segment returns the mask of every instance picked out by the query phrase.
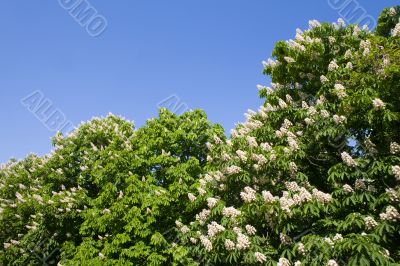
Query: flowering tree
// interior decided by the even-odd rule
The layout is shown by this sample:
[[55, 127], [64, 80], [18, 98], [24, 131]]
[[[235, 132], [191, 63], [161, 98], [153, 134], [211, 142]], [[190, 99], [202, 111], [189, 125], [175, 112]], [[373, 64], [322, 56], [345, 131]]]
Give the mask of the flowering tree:
[[176, 233], [174, 229], [175, 219], [185, 219], [186, 195], [198, 176], [202, 174], [207, 156], [206, 143], [216, 136], [222, 136], [223, 130], [218, 125], [212, 125], [202, 111], [193, 111], [177, 116], [162, 108], [159, 119], [150, 119], [145, 126], [135, 131], [132, 123], [114, 115], [101, 119], [96, 119], [84, 124], [67, 136], [57, 135], [53, 140], [56, 149], [49, 155], [42, 157], [32, 155], [19, 162], [11, 161], [0, 169], [0, 239], [3, 246], [0, 250], [0, 265], [36, 265], [40, 264], [83, 265], [154, 265], [180, 263], [187, 264], [192, 262], [185, 248], [175, 244]]
[[303, 31], [297, 29], [295, 40], [277, 42], [273, 54], [274, 58], [264, 62], [264, 72], [272, 77], [271, 87], [257, 86], [266, 103], [256, 112], [250, 111], [246, 114], [247, 120], [232, 130], [231, 139], [224, 141], [217, 138], [210, 144], [209, 172], [201, 178], [197, 188], [188, 194], [192, 210], [197, 213], [189, 224], [176, 221], [182, 241], [190, 247], [194, 256], [217, 265], [294, 265], [388, 265], [400, 262], [400, 213], [400, 81], [400, 40], [399, 7], [383, 10], [377, 30], [373, 32], [355, 25], [346, 26], [342, 19], [333, 24], [310, 21], [310, 29]]

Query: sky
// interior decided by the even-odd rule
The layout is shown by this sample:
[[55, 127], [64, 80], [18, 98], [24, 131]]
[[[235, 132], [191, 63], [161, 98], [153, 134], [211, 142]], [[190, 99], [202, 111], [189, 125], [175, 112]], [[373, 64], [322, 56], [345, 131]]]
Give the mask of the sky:
[[[0, 5], [0, 122], [0, 162], [4, 162], [13, 157], [20, 159], [30, 153], [45, 154], [52, 149], [50, 139], [56, 131], [89, 120], [95, 116], [104, 116], [111, 112], [134, 121], [136, 128], [144, 125], [146, 120], [157, 115], [159, 106], [166, 106], [179, 113], [185, 110], [198, 108], [205, 110], [211, 122], [221, 124], [228, 132], [238, 122], [243, 121], [243, 114], [248, 109], [257, 109], [263, 102], [258, 96], [256, 84], [269, 84], [269, 78], [263, 75], [261, 61], [269, 58], [276, 41], [294, 38], [296, 28], [307, 29], [310, 18], [334, 23], [340, 16], [349, 22], [372, 23], [383, 8], [395, 5], [399, 1], [341, 0], [274, 1], [260, 0], [204, 0], [200, 1], [166, 0], [122, 0], [116, 1], [86, 0], [80, 3], [74, 0], [34, 1], [3, 0]], [[90, 8], [86, 16], [80, 17], [79, 7]], [[351, 14], [355, 9], [359, 15]]]

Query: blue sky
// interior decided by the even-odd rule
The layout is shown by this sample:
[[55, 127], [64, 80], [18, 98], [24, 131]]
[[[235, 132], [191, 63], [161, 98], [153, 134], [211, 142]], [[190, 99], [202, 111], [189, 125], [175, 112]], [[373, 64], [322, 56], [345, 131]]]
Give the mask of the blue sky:
[[[261, 61], [269, 57], [276, 41], [293, 38], [296, 27], [305, 29], [310, 19], [333, 22], [344, 13], [339, 5], [346, 0], [271, 1], [263, 0], [242, 1], [236, 0], [169, 1], [153, 0], [88, 1], [108, 23], [104, 33], [94, 38], [60, 5], [60, 1], [41, 1], [3, 0], [0, 9], [0, 117], [2, 124], [0, 132], [0, 162], [4, 162], [11, 157], [22, 158], [31, 151], [43, 155], [51, 150], [50, 137], [55, 134], [47, 128], [44, 123], [21, 104], [21, 99], [35, 91], [41, 91], [43, 98], [52, 101], [52, 108], [61, 110], [68, 121], [77, 124], [94, 116], [101, 116], [111, 112], [135, 121], [136, 126], [142, 126], [147, 119], [157, 115], [157, 107], [160, 102], [172, 95], [178, 95], [181, 105], [205, 110], [211, 121], [222, 124], [228, 131], [237, 122], [243, 120], [243, 114], [248, 108], [255, 109], [262, 103], [257, 94], [256, 83], [267, 84], [269, 79], [262, 75]], [[369, 15], [376, 17], [384, 7], [395, 5], [399, 1], [348, 1], [359, 6]], [[336, 3], [339, 9], [331, 8], [332, 3]]]

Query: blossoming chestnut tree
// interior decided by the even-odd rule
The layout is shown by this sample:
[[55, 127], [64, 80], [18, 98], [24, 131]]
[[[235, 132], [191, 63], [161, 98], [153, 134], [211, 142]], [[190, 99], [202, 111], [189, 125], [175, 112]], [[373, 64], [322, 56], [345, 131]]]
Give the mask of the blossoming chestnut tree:
[[198, 177], [204, 172], [207, 156], [206, 143], [216, 136], [223, 136], [223, 131], [220, 126], [211, 124], [202, 111], [192, 111], [178, 116], [162, 108], [159, 119], [150, 119], [145, 126], [135, 131], [131, 122], [117, 116], [111, 115], [101, 119], [97, 118], [81, 125], [68, 136], [57, 135], [53, 140], [56, 149], [50, 154], [43, 157], [32, 155], [21, 161], [11, 161], [1, 167], [0, 174], [0, 198], [1, 202], [0, 215], [0, 265], [106, 265], [157, 265], [188, 264], [192, 261], [186, 248], [176, 243], [175, 221], [179, 219], [185, 221], [187, 200], [187, 193]]
[[257, 85], [265, 102], [258, 111], [250, 111], [246, 114], [247, 120], [232, 130], [230, 139], [223, 141], [217, 137], [208, 145], [210, 149], [208, 172], [200, 179], [196, 188], [187, 195], [192, 204], [190, 208], [195, 213], [190, 223], [177, 222], [181, 240], [190, 247], [193, 256], [203, 259], [204, 264], [227, 265], [393, 265], [400, 262], [400, 75], [400, 7], [383, 10], [377, 30], [373, 32], [355, 25], [346, 26], [343, 20], [330, 24], [310, 20], [310, 28], [303, 31], [298, 29], [293, 40], [277, 42], [273, 54], [273, 59], [263, 62], [265, 74], [270, 75], [272, 82], [270, 86]]

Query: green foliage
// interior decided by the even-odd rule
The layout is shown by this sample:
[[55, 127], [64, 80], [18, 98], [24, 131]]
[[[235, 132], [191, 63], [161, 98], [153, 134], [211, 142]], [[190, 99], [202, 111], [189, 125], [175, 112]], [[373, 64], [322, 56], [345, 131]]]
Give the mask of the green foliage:
[[222, 128], [209, 122], [202, 111], [192, 111], [178, 116], [162, 108], [158, 119], [150, 119], [144, 127], [134, 131], [132, 123], [114, 115], [84, 123], [67, 136], [58, 135], [52, 140], [56, 150], [45, 156], [30, 155], [22, 161], [11, 160], [0, 168], [0, 257], [0, 265], [205, 265], [325, 265], [400, 265], [400, 48], [399, 6], [383, 10], [375, 33], [354, 25], [345, 26], [342, 20], [332, 24], [311, 21], [307, 31], [297, 30], [295, 40], [277, 42], [272, 54], [274, 59], [264, 63], [264, 73], [272, 78], [271, 88], [259, 85], [260, 95], [266, 101], [257, 112], [250, 111], [246, 114], [247, 120], [232, 130], [230, 139], [225, 139]]
[[63, 265], [133, 265], [190, 264], [191, 260], [186, 249], [176, 244], [175, 220], [185, 219], [187, 203], [184, 199], [191, 186], [204, 171], [207, 154], [206, 143], [216, 135], [223, 136], [223, 128], [209, 123], [202, 111], [193, 111], [177, 116], [166, 110], [161, 110], [159, 119], [150, 119], [145, 126], [135, 131], [132, 124], [117, 116], [111, 115], [103, 119], [95, 119], [82, 125], [68, 136], [57, 135], [53, 140], [56, 149], [50, 154], [42, 158], [32, 155], [19, 162], [11, 161], [1, 169], [1, 186], [0, 195], [2, 199], [1, 222], [1, 241], [7, 245], [0, 252], [1, 263], [5, 265], [33, 265], [61, 261]]
[[292, 265], [390, 265], [400, 262], [399, 236], [400, 224], [399, 206], [400, 158], [399, 154], [400, 130], [400, 60], [399, 38], [393, 31], [398, 19], [397, 6], [388, 19], [389, 9], [384, 11], [376, 34], [352, 25], [345, 27], [342, 20], [333, 25], [311, 21], [309, 30], [302, 32], [298, 30], [294, 41], [278, 42], [273, 52], [275, 59], [264, 63], [264, 72], [272, 77], [272, 88], [259, 86], [261, 97], [265, 98], [265, 104], [256, 112], [246, 113], [247, 121], [232, 131], [232, 138], [225, 142], [214, 143], [210, 151], [210, 172], [200, 180], [193, 205], [197, 213], [190, 226], [190, 231], [181, 233], [182, 242], [192, 246], [192, 252], [195, 256], [220, 265], [230, 264], [241, 265], [265, 264]]

